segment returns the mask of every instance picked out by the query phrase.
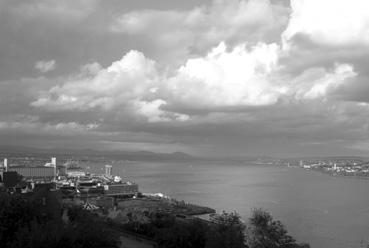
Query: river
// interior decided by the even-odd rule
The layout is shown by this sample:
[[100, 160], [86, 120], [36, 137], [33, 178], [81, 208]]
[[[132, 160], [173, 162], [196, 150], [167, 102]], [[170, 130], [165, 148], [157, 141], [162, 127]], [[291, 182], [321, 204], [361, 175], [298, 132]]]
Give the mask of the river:
[[[113, 164], [114, 173], [122, 176], [124, 180], [129, 180], [138, 183], [141, 192], [148, 192], [152, 193], [161, 192], [172, 197], [192, 203], [208, 206], [214, 208], [218, 211], [236, 211], [245, 219], [249, 218], [252, 208], [262, 208], [269, 211], [275, 218], [281, 220], [288, 230], [290, 234], [300, 242], [309, 242], [312, 248], [360, 248], [361, 242], [369, 239], [369, 180], [339, 177], [334, 177], [314, 171], [306, 171], [300, 168], [220, 162], [154, 163], [142, 162], [118, 162]], [[102, 165], [88, 163], [91, 172], [101, 172]]]

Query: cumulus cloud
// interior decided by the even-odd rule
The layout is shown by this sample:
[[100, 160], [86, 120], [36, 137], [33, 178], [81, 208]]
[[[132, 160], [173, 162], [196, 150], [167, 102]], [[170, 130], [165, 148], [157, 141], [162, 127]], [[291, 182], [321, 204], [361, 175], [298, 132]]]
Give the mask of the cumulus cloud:
[[35, 64], [34, 68], [40, 71], [40, 72], [45, 73], [52, 71], [56, 69], [56, 61], [54, 60], [50, 60], [48, 61], [37, 61]]
[[[82, 110], [99, 107], [105, 109], [110, 109], [120, 102], [127, 102], [140, 96], [144, 96], [149, 87], [158, 79], [157, 73], [155, 67], [155, 62], [145, 58], [143, 54], [136, 51], [131, 51], [124, 56], [121, 60], [115, 62], [106, 69], [101, 69], [97, 66], [94, 71], [95, 75], [92, 77], [84, 77], [86, 72], [86, 67], [88, 72], [91, 72], [91, 65], [82, 67], [82, 77], [78, 76], [61, 86], [56, 86], [49, 91], [50, 94], [47, 94], [32, 105], [36, 106], [46, 106], [52, 110], [65, 109], [71, 109]], [[119, 102], [115, 102], [117, 99]]]
[[229, 51], [223, 42], [205, 56], [188, 60], [185, 64], [169, 75], [159, 70], [155, 62], [145, 57], [142, 53], [135, 51], [129, 52], [120, 60], [105, 69], [98, 67], [93, 76], [85, 76], [82, 69], [81, 74], [63, 85], [57, 86], [44, 93], [38, 100], [31, 104], [36, 107], [41, 107], [52, 110], [77, 110], [84, 111], [95, 108], [103, 109], [108, 111], [118, 107], [132, 110], [146, 117], [151, 121], [188, 120], [188, 116], [165, 111], [165, 106], [175, 104], [186, 105], [192, 108], [211, 108], [229, 106], [250, 106], [267, 105], [275, 103], [280, 95], [286, 91], [284, 86], [272, 81], [273, 75], [278, 68], [277, 64], [279, 49], [278, 45], [261, 43], [248, 49], [245, 44], [240, 45]]
[[105, 69], [96, 64], [90, 64], [82, 67], [80, 74], [73, 78], [63, 85], [53, 87], [36, 101], [32, 103], [32, 106], [39, 107], [53, 111], [64, 111], [68, 110], [81, 111], [88, 111], [92, 109], [97, 109], [107, 111], [113, 111], [118, 109], [128, 113], [133, 112], [145, 117], [151, 122], [174, 120], [185, 120], [186, 116], [174, 113], [168, 113], [160, 108], [167, 103], [164, 100], [155, 98], [155, 88], [160, 85], [160, 77], [155, 62], [145, 57], [142, 53], [135, 51], [129, 51], [122, 59], [111, 64], [112, 65]]
[[296, 77], [284, 75], [278, 62], [281, 52], [280, 46], [274, 43], [270, 44], [260, 43], [253, 46], [242, 44], [229, 50], [224, 42], [220, 44], [203, 57], [188, 59], [186, 63], [170, 73], [163, 69], [154, 61], [147, 58], [141, 53], [137, 51], [130, 51], [120, 60], [114, 62], [106, 69], [97, 64], [91, 64], [83, 66], [80, 73], [68, 79], [66, 83], [54, 87], [47, 91], [42, 92], [39, 98], [30, 104], [34, 107], [51, 111], [71, 111], [88, 112], [94, 110], [113, 113], [124, 113], [130, 116], [144, 119], [149, 122], [168, 122], [172, 121], [183, 122], [189, 121], [195, 113], [188, 113], [182, 109], [193, 110], [205, 110], [209, 112], [229, 111], [237, 111], [237, 108], [248, 107], [269, 106], [285, 100], [291, 101], [325, 99], [329, 98], [331, 92], [345, 84], [357, 75], [352, 65], [344, 64], [336, 64], [333, 69], [317, 68], [308, 69]]
[[168, 79], [167, 88], [169, 95], [173, 95], [173, 101], [177, 102], [197, 108], [209, 107], [236, 106], [249, 105], [253, 106], [274, 104], [278, 99], [278, 96], [285, 90], [277, 83], [271, 83], [273, 74], [277, 68], [279, 46], [275, 44], [266, 45], [268, 44], [261, 43], [249, 49], [244, 44], [240, 45], [229, 51], [223, 42], [204, 57], [189, 59], [186, 64], [180, 67], [174, 77]]
[[369, 7], [369, 2], [365, 0], [356, 0], [352, 1], [348, 0], [327, 0], [323, 1], [315, 0], [291, 0], [291, 5], [292, 11], [288, 26], [283, 34], [283, 38], [287, 45], [294, 38], [298, 36], [306, 36], [308, 39], [317, 44], [332, 46], [342, 46], [365, 45], [369, 45], [369, 14], [367, 10]]

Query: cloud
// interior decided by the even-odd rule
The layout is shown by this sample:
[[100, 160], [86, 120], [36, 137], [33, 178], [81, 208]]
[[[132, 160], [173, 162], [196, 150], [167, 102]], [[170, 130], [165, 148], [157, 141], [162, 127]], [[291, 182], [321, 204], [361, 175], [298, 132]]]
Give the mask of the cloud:
[[[221, 41], [233, 44], [243, 43], [247, 41], [255, 43], [262, 41], [269, 41], [278, 40], [280, 33], [284, 28], [288, 20], [288, 8], [281, 4], [272, 3], [268, 0], [252, 0], [248, 1], [244, 0], [214, 0], [210, 6], [202, 6], [187, 10], [138, 10], [125, 13], [119, 17], [112, 23], [111, 28], [113, 32], [126, 34], [150, 40], [151, 49], [154, 48], [159, 51], [161, 56], [170, 56], [172, 60], [179, 57], [182, 58], [190, 54], [200, 54], [206, 52]], [[166, 51], [162, 52], [163, 47]]]
[[229, 111], [234, 112], [240, 111], [245, 108], [275, 105], [281, 101], [291, 101], [325, 99], [329, 98], [331, 93], [357, 76], [352, 65], [346, 64], [335, 64], [333, 69], [317, 68], [308, 69], [296, 77], [284, 75], [278, 62], [281, 52], [280, 45], [260, 43], [251, 47], [245, 44], [238, 45], [229, 50], [224, 43], [220, 43], [205, 56], [188, 59], [186, 63], [173, 71], [162, 70], [158, 63], [145, 57], [143, 53], [136, 51], [130, 51], [119, 60], [114, 62], [106, 69], [97, 64], [90, 64], [83, 66], [79, 74], [69, 78], [64, 84], [55, 86], [47, 91], [42, 92], [37, 100], [30, 103], [34, 107], [50, 111], [73, 111], [82, 112], [97, 111], [111, 113], [124, 113], [130, 116], [145, 119], [150, 122], [189, 121], [192, 115], [196, 115], [196, 110], [205, 110], [209, 112]]
[[211, 108], [231, 106], [253, 106], [274, 104], [285, 90], [283, 85], [272, 83], [273, 74], [277, 69], [277, 65], [279, 49], [278, 45], [274, 44], [267, 45], [262, 43], [248, 49], [245, 44], [240, 45], [229, 51], [223, 42], [204, 57], [189, 59], [186, 64], [169, 74], [158, 69], [157, 63], [145, 57], [142, 53], [135, 51], [130, 51], [120, 60], [105, 69], [95, 66], [94, 75], [85, 75], [85, 70], [91, 66], [84, 66], [80, 74], [63, 85], [53, 87], [48, 92], [44, 92], [38, 100], [33, 102], [31, 106], [52, 110], [72, 110], [87, 111], [91, 109], [100, 109], [108, 111], [118, 108], [132, 111], [146, 117], [151, 121], [188, 120], [188, 116], [173, 112], [166, 111], [167, 107], [174, 104], [185, 105], [195, 108]]
[[245, 44], [240, 45], [228, 52], [225, 43], [221, 43], [204, 57], [189, 59], [186, 63], [178, 69], [175, 76], [168, 79], [167, 87], [168, 95], [172, 95], [173, 101], [187, 105], [193, 105], [198, 108], [210, 107], [239, 106], [253, 106], [274, 104], [278, 99], [279, 95], [285, 90], [277, 83], [271, 82], [274, 73], [277, 68], [279, 46], [275, 44], [268, 44], [260, 43], [249, 49]]
[[62, 0], [31, 0], [27, 1], [17, 1], [16, 3], [12, 3], [12, 1], [8, 1], [12, 4], [12, 11], [23, 18], [30, 19], [45, 19], [54, 19], [62, 22], [79, 21], [84, 19], [90, 15], [94, 11], [97, 6], [99, 2], [98, 0], [78, 0], [74, 1]]
[[310, 68], [293, 80], [291, 86], [291, 90], [295, 93], [293, 93], [297, 99], [307, 99], [326, 98], [329, 94], [343, 86], [348, 83], [350, 79], [355, 79], [358, 74], [354, 70], [352, 65], [346, 64], [336, 64], [333, 70], [329, 71], [325, 70], [321, 68]]
[[283, 54], [279, 45], [274, 43], [270, 44], [260, 43], [254, 46], [250, 47], [245, 44], [239, 45], [228, 51], [226, 44], [222, 43], [203, 57], [190, 59], [178, 69], [173, 77], [168, 78], [163, 93], [169, 104], [187, 109], [205, 109], [209, 112], [229, 111], [234, 112], [243, 111], [244, 108], [249, 108], [267, 106], [278, 104], [280, 101], [285, 102], [306, 101], [318, 99], [323, 100], [329, 99], [333, 93], [356, 78], [357, 74], [351, 64], [336, 64], [327, 69], [323, 67], [308, 68], [296, 76], [285, 73], [279, 59]]
[[299, 36], [304, 36], [315, 44], [330, 46], [344, 46], [369, 45], [369, 14], [367, 10], [369, 7], [369, 2], [365, 0], [356, 0], [352, 1], [346, 0], [327, 0], [323, 1], [315, 0], [291, 0], [291, 5], [292, 11], [288, 26], [283, 35], [284, 42], [287, 44]]
[[[155, 68], [155, 62], [151, 60], [146, 59], [142, 53], [135, 51], [131, 51], [125, 55], [122, 59], [113, 63], [107, 69], [102, 69], [98, 66], [91, 67], [91, 65], [84, 66], [81, 70], [81, 74], [71, 78], [63, 85], [53, 87], [50, 91], [33, 103], [33, 106], [43, 106], [51, 110], [84, 110], [98, 108], [109, 110], [120, 104], [140, 97], [144, 97], [150, 88], [158, 78], [157, 72]], [[96, 75], [86, 75], [86, 70]]]
[[137, 51], [129, 51], [122, 59], [111, 64], [108, 68], [104, 69], [96, 64], [90, 64], [82, 67], [80, 74], [73, 78], [63, 85], [54, 87], [30, 105], [53, 111], [88, 111], [92, 109], [96, 109], [102, 111], [114, 111], [119, 110], [129, 114], [133, 112], [138, 115], [147, 118], [148, 121], [153, 122], [175, 120], [184, 120], [188, 118], [184, 115], [173, 113], [168, 113], [160, 108], [167, 103], [164, 100], [155, 98], [155, 87], [160, 86], [160, 76], [155, 62], [147, 58], [141, 53]]
[[[32, 50], [35, 54], [52, 51], [48, 56], [58, 61], [58, 71], [46, 74], [57, 66], [55, 61], [39, 61], [34, 67], [44, 74], [39, 79], [13, 76], [0, 82], [0, 133], [4, 139], [23, 142], [41, 137], [38, 142], [47, 145], [60, 140], [59, 145], [83, 146], [113, 149], [142, 149], [179, 149], [216, 154], [275, 153], [306, 151], [336, 153], [357, 149], [358, 145], [368, 143], [368, 113], [367, 60], [366, 13], [342, 2], [292, 1], [292, 8], [278, 1], [258, 0], [215, 0], [209, 4], [185, 9], [166, 9], [156, 5], [154, 9], [141, 9], [131, 10], [131, 6], [118, 9], [112, 2], [104, 6], [88, 5], [88, 1], [69, 2], [61, 1], [33, 1], [10, 4], [15, 12], [8, 14], [13, 18], [0, 26], [11, 26], [11, 35], [3, 35], [17, 48], [23, 44], [11, 42], [15, 38], [36, 43], [28, 43], [19, 51], [18, 60], [4, 69], [11, 68], [27, 75], [24, 69], [38, 60], [37, 56], [23, 57], [24, 51]], [[46, 30], [51, 36], [47, 39], [35, 39]], [[4, 60], [11, 58], [12, 45], [2, 51], [10, 51]], [[11, 24], [17, 17], [21, 18], [15, 29]], [[79, 25], [70, 25], [64, 32], [65, 22]], [[31, 27], [39, 24], [36, 33]], [[14, 117], [14, 112], [22, 116]], [[345, 32], [336, 32], [338, 28]]]
[[37, 61], [35, 64], [34, 68], [40, 71], [40, 72], [45, 73], [52, 71], [56, 69], [56, 61], [54, 60], [50, 60], [48, 61]]
[[136, 110], [138, 114], [147, 117], [148, 122], [167, 122], [173, 120], [183, 121], [187, 121], [189, 118], [189, 116], [185, 114], [174, 113], [170, 113], [165, 111], [161, 109], [162, 106], [167, 104], [167, 102], [161, 99], [157, 99], [155, 100], [150, 102], [144, 101], [139, 101], [135, 103], [137, 108]]
[[98, 128], [98, 124], [94, 123], [83, 124], [76, 122], [69, 122], [49, 123], [41, 122], [37, 116], [21, 115], [16, 115], [6, 120], [0, 120], [0, 132], [17, 132], [33, 134], [38, 134], [61, 135], [66, 135], [68, 136], [73, 135], [77, 135], [86, 134], [93, 131]]

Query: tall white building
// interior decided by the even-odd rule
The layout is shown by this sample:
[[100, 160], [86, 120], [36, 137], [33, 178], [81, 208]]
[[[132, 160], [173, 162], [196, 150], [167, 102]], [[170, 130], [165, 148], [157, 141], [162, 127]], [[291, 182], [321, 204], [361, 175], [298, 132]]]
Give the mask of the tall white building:
[[51, 162], [45, 164], [44, 166], [47, 167], [52, 167], [54, 171], [53, 174], [54, 172], [54, 179], [56, 176], [56, 157], [51, 157]]
[[51, 160], [51, 165], [52, 163], [55, 167], [56, 165], [56, 157], [52, 157]]
[[51, 157], [51, 162], [48, 162], [44, 165], [47, 167], [56, 167], [56, 157]]
[[3, 167], [4, 165], [5, 171], [8, 171], [8, 162], [7, 158], [4, 158]]

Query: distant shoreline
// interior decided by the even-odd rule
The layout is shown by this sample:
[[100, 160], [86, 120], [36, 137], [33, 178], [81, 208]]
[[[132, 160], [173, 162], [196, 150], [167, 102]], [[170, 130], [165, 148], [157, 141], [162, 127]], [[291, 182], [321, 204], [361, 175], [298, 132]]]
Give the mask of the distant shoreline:
[[319, 173], [328, 175], [332, 177], [337, 177], [348, 178], [364, 180], [369, 180], [369, 176], [350, 175], [346, 175], [335, 173], [334, 173], [320, 169], [315, 169], [313, 168], [308, 170], [300, 167], [296, 167], [294, 168], [299, 168], [304, 170], [306, 171], [310, 171], [317, 172]]

